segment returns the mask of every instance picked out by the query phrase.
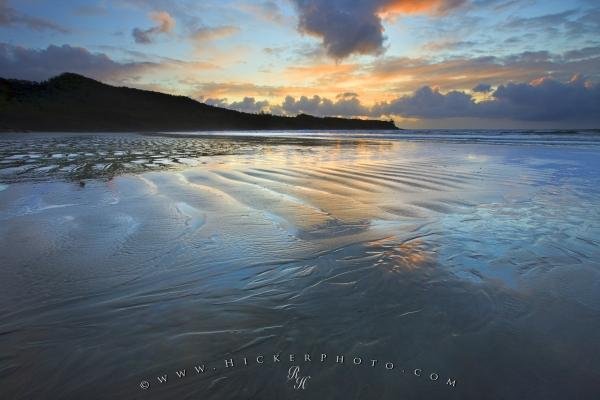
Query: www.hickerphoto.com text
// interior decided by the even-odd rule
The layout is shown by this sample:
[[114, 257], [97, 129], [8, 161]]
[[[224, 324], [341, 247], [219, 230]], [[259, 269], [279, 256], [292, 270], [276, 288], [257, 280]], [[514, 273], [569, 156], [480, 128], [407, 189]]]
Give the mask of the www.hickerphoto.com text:
[[[385, 371], [415, 378], [425, 379], [432, 383], [445, 385], [451, 388], [456, 387], [457, 381], [456, 377], [445, 376], [435, 371], [428, 371], [423, 368], [411, 368], [407, 366], [401, 366], [397, 362], [359, 356], [331, 355], [324, 353], [314, 355], [309, 353], [299, 354], [292, 353], [288, 354], [275, 353], [268, 355], [259, 354], [251, 357], [230, 357], [210, 364], [202, 363], [168, 372], [158, 374], [153, 377], [147, 377], [139, 383], [140, 389], [147, 390], [159, 386], [175, 383], [198, 375], [223, 373], [232, 369], [256, 366], [268, 366], [275, 367], [283, 364], [287, 366], [296, 367], [300, 365], [310, 366], [319, 365], [335, 365], [342, 367], [378, 368]], [[286, 369], [286, 374], [290, 371]]]

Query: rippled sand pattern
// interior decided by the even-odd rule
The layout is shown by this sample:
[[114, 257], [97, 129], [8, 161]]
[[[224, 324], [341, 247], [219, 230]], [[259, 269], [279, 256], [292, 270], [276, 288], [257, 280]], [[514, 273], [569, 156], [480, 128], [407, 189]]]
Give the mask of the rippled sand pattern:
[[[398, 141], [331, 141], [322, 144], [240, 142], [237, 155], [193, 156], [194, 147], [210, 145], [210, 139], [171, 138], [171, 148], [201, 162], [196, 166], [116, 176], [109, 180], [88, 178], [85, 185], [51, 176], [38, 180], [5, 181], [0, 191], [0, 342], [2, 353], [0, 384], [10, 398], [104, 398], [169, 399], [173, 398], [456, 399], [537, 399], [594, 398], [600, 390], [600, 342], [594, 333], [600, 329], [600, 169], [597, 149], [469, 144], [409, 143]], [[286, 380], [288, 363], [241, 366], [242, 359], [275, 354], [329, 354], [326, 362], [300, 362], [303, 373], [312, 376], [305, 392], [294, 391]], [[210, 371], [178, 379], [174, 371], [204, 363]], [[155, 377], [169, 373], [169, 383], [159, 386]], [[224, 359], [235, 358], [236, 368], [225, 369]], [[152, 383], [147, 391], [138, 386], [143, 378]], [[345, 365], [335, 363], [335, 355], [346, 355]], [[361, 366], [353, 365], [353, 356], [365, 359]], [[391, 372], [383, 366], [388, 360], [396, 364]], [[447, 387], [447, 378], [456, 379], [456, 387]], [[441, 376], [437, 382], [428, 378], [432, 372]]]
[[0, 180], [13, 182], [27, 180], [70, 179], [108, 178], [125, 173], [137, 173], [151, 170], [199, 165], [202, 157], [229, 154], [241, 154], [250, 150], [255, 150], [256, 146], [237, 140], [198, 139], [190, 140], [156, 136], [126, 135], [105, 134], [80, 136], [74, 135], [54, 137], [49, 135], [31, 138], [15, 137], [7, 139], [0, 139]]

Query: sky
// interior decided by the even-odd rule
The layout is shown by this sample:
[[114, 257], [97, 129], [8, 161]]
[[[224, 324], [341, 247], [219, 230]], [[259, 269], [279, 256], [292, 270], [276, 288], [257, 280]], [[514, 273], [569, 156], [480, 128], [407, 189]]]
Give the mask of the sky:
[[292, 115], [300, 113], [362, 118], [393, 119], [400, 128], [600, 128], [600, 2], [593, 0], [321, 0], [248, 1], [244, 0], [69, 0], [53, 1], [31, 0], [0, 0], [0, 77], [41, 81], [64, 72], [76, 72], [111, 84], [185, 95], [209, 104], [245, 111]]

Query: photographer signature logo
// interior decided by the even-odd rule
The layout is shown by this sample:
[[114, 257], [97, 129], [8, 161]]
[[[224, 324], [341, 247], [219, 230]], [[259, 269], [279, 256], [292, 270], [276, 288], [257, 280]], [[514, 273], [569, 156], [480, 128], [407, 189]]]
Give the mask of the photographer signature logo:
[[288, 382], [292, 382], [294, 390], [306, 390], [306, 384], [311, 377], [312, 376], [304, 376], [300, 375], [300, 366], [291, 366], [288, 371], [287, 380]]

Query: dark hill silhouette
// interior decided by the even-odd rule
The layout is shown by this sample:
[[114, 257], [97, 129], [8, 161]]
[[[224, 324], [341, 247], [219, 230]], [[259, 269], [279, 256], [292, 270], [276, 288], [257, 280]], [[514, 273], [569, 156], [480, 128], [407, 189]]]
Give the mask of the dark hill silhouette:
[[391, 121], [366, 120], [335, 118], [320, 118], [302, 114], [295, 117], [274, 116], [269, 114], [250, 114], [208, 105], [186, 97], [123, 87], [114, 87], [77, 74], [65, 73], [43, 82], [35, 82], [0, 78], [0, 131], [180, 131], [203, 130], [268, 130], [272, 129], [299, 130], [305, 129], [344, 130], [397, 129]]

